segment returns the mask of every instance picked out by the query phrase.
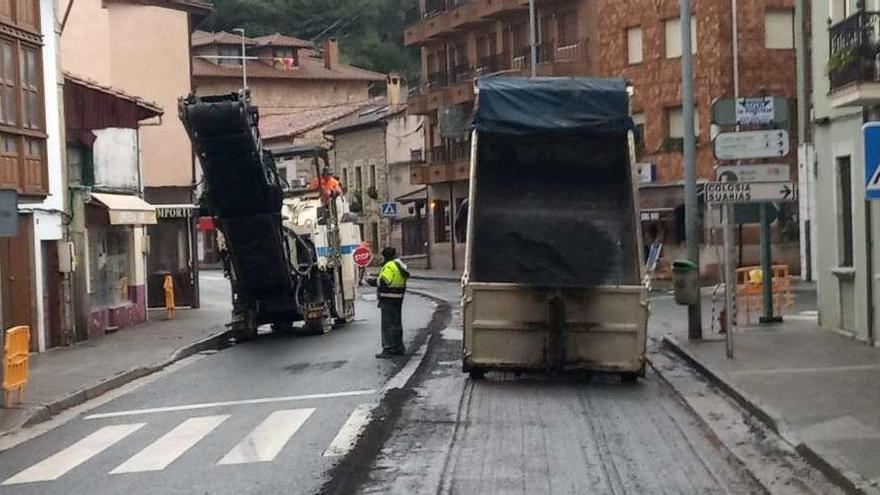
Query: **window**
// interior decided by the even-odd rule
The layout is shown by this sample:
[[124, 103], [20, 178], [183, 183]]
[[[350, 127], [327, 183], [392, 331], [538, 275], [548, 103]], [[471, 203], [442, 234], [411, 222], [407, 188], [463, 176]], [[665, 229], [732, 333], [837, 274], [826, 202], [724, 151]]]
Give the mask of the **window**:
[[0, 0], [0, 18], [7, 23], [39, 33], [39, 2], [36, 0]]
[[222, 58], [218, 59], [220, 65], [241, 65], [241, 56], [242, 56], [240, 47], [231, 45], [220, 45], [218, 48], [218, 52], [221, 57], [230, 57], [228, 58]]
[[449, 202], [442, 200], [434, 200], [432, 203], [432, 210], [434, 229], [434, 243], [444, 243], [449, 242]]
[[379, 246], [380, 248], [379, 239], [379, 224], [376, 222], [372, 222], [371, 233], [371, 245], [376, 252], [379, 252]]
[[277, 171], [279, 176], [283, 181], [287, 181], [287, 168], [285, 167], [278, 167]]
[[770, 49], [794, 49], [794, 15], [792, 9], [776, 9], [765, 11], [764, 19], [765, 33], [765, 48]]
[[562, 47], [577, 44], [578, 36], [577, 11], [575, 10], [568, 11], [559, 13], [557, 17], [558, 45]]
[[47, 175], [45, 153], [44, 119], [41, 56], [39, 47], [18, 39], [0, 37], [0, 156], [0, 178], [0, 187], [16, 189], [24, 195], [45, 194], [47, 190]]
[[638, 26], [627, 29], [627, 36], [628, 62], [630, 64], [638, 64], [643, 62], [642, 28]]
[[362, 170], [360, 166], [356, 167], [355, 166], [355, 171], [356, 191], [363, 193], [363, 183]]
[[17, 118], [18, 100], [16, 96], [16, 75], [14, 52], [14, 43], [4, 40], [0, 40], [0, 123], [15, 126], [17, 125]]
[[374, 165], [370, 165], [370, 187], [373, 188], [377, 188], [377, 181], [376, 166]]
[[539, 25], [539, 31], [538, 36], [540, 43], [550, 45], [554, 45], [554, 35], [553, 28], [554, 20], [552, 15], [546, 15], [542, 16]]
[[840, 224], [839, 265], [842, 267], [852, 267], [854, 258], [853, 241], [852, 179], [851, 174], [851, 157], [842, 157], [837, 159], [838, 173], [838, 204]]
[[342, 173], [342, 186], [346, 189], [350, 188], [349, 187], [348, 172], [348, 168], [343, 168]]
[[642, 112], [632, 113], [633, 121], [638, 131], [638, 136], [636, 136], [636, 150], [637, 158], [641, 158], [645, 153], [645, 114]]
[[[673, 139], [683, 139], [684, 135], [683, 112], [682, 107], [674, 107], [666, 109], [667, 117], [667, 137]], [[694, 136], [699, 136], [699, 116], [698, 107], [695, 106], [694, 111]]]
[[830, 15], [832, 23], [837, 22], [846, 18], [852, 14], [852, 8], [850, 4], [850, 0], [831, 0], [830, 5]]
[[[681, 57], [682, 53], [681, 32], [681, 22], [679, 18], [665, 20], [665, 31], [666, 53], [666, 58], [676, 58]], [[696, 30], [697, 18], [692, 16], [691, 21], [691, 34], [692, 54], [697, 54], [697, 28]]]
[[529, 45], [528, 24], [524, 23], [512, 27], [513, 46], [516, 54], [521, 55], [528, 49]]

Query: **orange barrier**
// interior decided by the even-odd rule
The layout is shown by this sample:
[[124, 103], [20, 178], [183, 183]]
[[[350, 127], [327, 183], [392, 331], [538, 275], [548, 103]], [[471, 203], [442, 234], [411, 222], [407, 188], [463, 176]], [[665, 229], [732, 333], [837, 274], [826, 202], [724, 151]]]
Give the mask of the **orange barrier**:
[[[762, 314], [763, 306], [763, 273], [760, 266], [739, 267], [736, 271], [736, 302], [738, 311], [745, 315], [745, 323], [751, 322], [753, 309], [758, 317]], [[781, 315], [793, 306], [793, 296], [791, 286], [791, 278], [788, 265], [772, 265], [773, 277], [772, 287], [774, 314]]]
[[174, 319], [174, 313], [176, 308], [175, 304], [174, 287], [173, 279], [171, 275], [165, 275], [163, 287], [165, 296], [165, 302], [167, 317], [170, 320]]
[[28, 380], [28, 372], [30, 340], [30, 328], [26, 326], [17, 326], [6, 331], [3, 362], [4, 368], [3, 382], [4, 396], [4, 407], [11, 407], [13, 392], [17, 392], [17, 402], [22, 403], [24, 395], [24, 388]]

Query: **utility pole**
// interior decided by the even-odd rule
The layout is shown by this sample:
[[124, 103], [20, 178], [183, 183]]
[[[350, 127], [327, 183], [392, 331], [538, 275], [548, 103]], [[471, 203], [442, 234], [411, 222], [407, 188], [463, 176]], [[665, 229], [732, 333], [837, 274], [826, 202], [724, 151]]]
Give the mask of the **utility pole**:
[[536, 24], [536, 13], [535, 0], [529, 0], [529, 25], [530, 59], [530, 73], [531, 77], [536, 77], [537, 73], [537, 47]]
[[[695, 264], [698, 271], [700, 266], [699, 257], [700, 242], [699, 233], [699, 216], [696, 181], [695, 140], [694, 131], [694, 108], [692, 50], [690, 0], [680, 0], [680, 14], [682, 58], [681, 62], [682, 72], [682, 99], [684, 159], [685, 181], [685, 206], [686, 240], [688, 259]], [[688, 306], [688, 339], [702, 339], [702, 322], [701, 301], [698, 296], [696, 304]]]
[[247, 66], [246, 68], [247, 60], [246, 51], [245, 34], [245, 30], [242, 28], [235, 28], [232, 30], [240, 34], [241, 42], [241, 53], [242, 75], [242, 82], [243, 80], [242, 88], [243, 90], [247, 89], [248, 85], [247, 80]]

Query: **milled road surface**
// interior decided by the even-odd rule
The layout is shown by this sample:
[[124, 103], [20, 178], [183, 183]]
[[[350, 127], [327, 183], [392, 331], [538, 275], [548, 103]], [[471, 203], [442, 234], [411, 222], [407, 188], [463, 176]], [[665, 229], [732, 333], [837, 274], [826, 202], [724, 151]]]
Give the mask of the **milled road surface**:
[[[316, 493], [327, 480], [327, 472], [347, 453], [383, 392], [383, 387], [407, 362], [408, 357], [379, 361], [372, 356], [381, 349], [374, 290], [366, 287], [357, 306], [357, 322], [323, 336], [262, 335], [259, 339], [191, 359], [190, 363], [17, 446], [0, 451], [0, 493], [5, 494], [304, 494]], [[411, 352], [418, 347], [435, 307], [428, 299], [411, 296], [404, 313], [405, 341]], [[213, 273], [202, 278], [205, 305], [228, 305], [227, 282]]]
[[[548, 378], [540, 375], [487, 374], [485, 381], [470, 381], [460, 370], [461, 335], [459, 331], [460, 314], [454, 308], [450, 328], [434, 334], [437, 344], [428, 355], [412, 400], [404, 405], [395, 426], [367, 473], [349, 473], [351, 481], [333, 493], [529, 494], [650, 494], [765, 493], [765, 489], [754, 479], [652, 369], [637, 385], [623, 384], [614, 376]], [[459, 298], [456, 285], [431, 284], [425, 287], [453, 303]], [[705, 399], [725, 402], [724, 398], [710, 392]], [[782, 475], [791, 475], [780, 472], [780, 485], [790, 485]], [[825, 493], [820, 490], [799, 490], [795, 493]]]

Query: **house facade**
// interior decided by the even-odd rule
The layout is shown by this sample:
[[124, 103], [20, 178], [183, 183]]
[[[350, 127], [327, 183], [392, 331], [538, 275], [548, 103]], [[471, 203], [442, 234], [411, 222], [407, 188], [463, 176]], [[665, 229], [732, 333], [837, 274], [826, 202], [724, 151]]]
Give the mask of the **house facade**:
[[[407, 115], [405, 96], [401, 79], [394, 73], [388, 77], [387, 95], [381, 102], [364, 106], [355, 113], [328, 126], [324, 131], [332, 145], [331, 155], [334, 171], [340, 178], [349, 201], [360, 210], [361, 236], [370, 246], [375, 259], [379, 260], [382, 249], [387, 246], [395, 247], [399, 255], [423, 265], [427, 263], [427, 200], [424, 187], [409, 183], [409, 169], [412, 163], [421, 160], [424, 141], [424, 124], [422, 116]], [[397, 216], [383, 215], [381, 206], [388, 203], [400, 203]]]
[[[69, 73], [156, 103], [166, 112], [164, 117], [141, 127], [138, 140], [143, 174], [144, 200], [156, 207], [157, 223], [148, 227], [147, 284], [147, 301], [149, 306], [164, 306], [163, 282], [166, 275], [171, 275], [174, 281], [176, 302], [180, 306], [198, 307], [198, 267], [196, 252], [197, 209], [193, 192], [198, 179], [197, 167], [188, 136], [176, 115], [177, 99], [192, 91], [190, 40], [195, 25], [210, 12], [210, 5], [195, 1], [144, 2], [84, 0], [72, 2], [62, 34], [62, 65]], [[67, 2], [62, 2], [61, 8], [67, 10]]]
[[812, 140], [815, 150], [816, 237], [822, 241], [816, 243], [816, 272], [818, 288], [819, 323], [823, 328], [845, 334], [874, 345], [878, 344], [880, 332], [876, 311], [880, 304], [880, 247], [876, 241], [880, 230], [880, 209], [877, 202], [866, 199], [866, 168], [862, 126], [867, 123], [880, 121], [880, 81], [876, 69], [879, 37], [876, 28], [880, 15], [880, 2], [869, 0], [862, 2], [842, 0], [813, 0], [811, 27]]
[[31, 328], [31, 350], [39, 351], [65, 343], [71, 328], [70, 318], [61, 301], [70, 289], [66, 275], [61, 273], [58, 257], [59, 245], [63, 243], [66, 200], [62, 151], [63, 135], [60, 110], [61, 81], [58, 63], [57, 6], [53, 1], [25, 0], [20, 2], [0, 2], [0, 57], [4, 68], [0, 76], [2, 99], [0, 106], [0, 188], [17, 192], [17, 212], [6, 212], [17, 216], [19, 226], [15, 235], [0, 239], [0, 261], [2, 305], [2, 328], [25, 324]]

